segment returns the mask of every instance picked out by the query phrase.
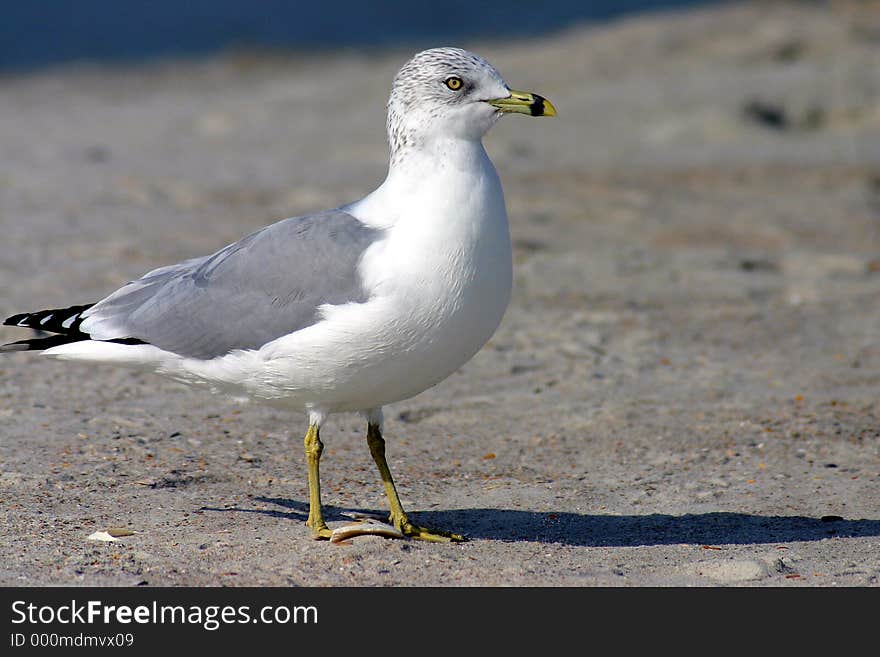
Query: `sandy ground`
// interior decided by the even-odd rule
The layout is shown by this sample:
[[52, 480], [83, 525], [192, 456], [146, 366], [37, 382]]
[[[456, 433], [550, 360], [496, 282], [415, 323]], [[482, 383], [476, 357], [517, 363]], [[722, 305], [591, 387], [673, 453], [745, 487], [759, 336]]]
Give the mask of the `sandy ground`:
[[[497, 335], [469, 364], [436, 388], [387, 410], [388, 454], [405, 504], [419, 522], [464, 532], [473, 540], [457, 546], [361, 537], [340, 545], [312, 541], [304, 524], [307, 496], [301, 417], [229, 402], [152, 376], [125, 370], [59, 363], [30, 354], [5, 355], [0, 364], [0, 585], [661, 585], [858, 586], [880, 584], [880, 118], [880, 6], [876, 2], [790, 5], [765, 2], [625, 21], [531, 41], [462, 44], [488, 56], [513, 87], [533, 89], [552, 99], [560, 112], [556, 120], [505, 119], [486, 140], [505, 186], [516, 251], [515, 299]], [[141, 67], [69, 68], [0, 80], [0, 314], [93, 301], [151, 268], [212, 251], [267, 222], [357, 199], [380, 182], [385, 173], [384, 104], [391, 78], [409, 51], [311, 57], [238, 55]], [[324, 494], [333, 527], [357, 510], [380, 512], [387, 506], [357, 416], [337, 416], [322, 433]], [[137, 532], [112, 544], [86, 540], [96, 530], [122, 526]], [[5, 328], [0, 338], [25, 337]]]

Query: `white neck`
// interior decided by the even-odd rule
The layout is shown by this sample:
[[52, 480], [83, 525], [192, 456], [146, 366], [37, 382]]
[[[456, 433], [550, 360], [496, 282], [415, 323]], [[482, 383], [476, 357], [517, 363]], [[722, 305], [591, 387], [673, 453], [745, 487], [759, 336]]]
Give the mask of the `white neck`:
[[389, 227], [395, 224], [402, 213], [407, 210], [412, 210], [413, 199], [419, 199], [423, 203], [429, 203], [432, 199], [444, 204], [462, 193], [467, 194], [468, 190], [462, 188], [469, 179], [487, 178], [497, 185], [497, 175], [480, 139], [442, 138], [435, 137], [416, 144], [408, 145], [391, 161], [386, 179], [376, 190], [361, 200], [346, 207], [349, 212], [363, 221], [377, 227]]
[[405, 147], [398, 152], [396, 157], [390, 161], [387, 179], [412, 175], [423, 176], [435, 175], [450, 170], [472, 170], [487, 163], [491, 166], [481, 140], [452, 137], [431, 137], [417, 144]]

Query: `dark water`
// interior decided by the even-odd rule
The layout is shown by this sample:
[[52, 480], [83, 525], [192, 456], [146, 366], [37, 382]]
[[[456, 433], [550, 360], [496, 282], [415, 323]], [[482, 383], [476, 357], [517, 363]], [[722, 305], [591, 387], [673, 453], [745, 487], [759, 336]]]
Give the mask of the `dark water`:
[[424, 47], [447, 45], [464, 38], [518, 38], [550, 32], [578, 23], [604, 20], [632, 13], [708, 4], [712, 0], [569, 0], [554, 2], [507, 0], [443, 0], [439, 2], [393, 0], [379, 3], [351, 0], [301, 2], [269, 0], [0, 0], [0, 70], [29, 69], [78, 60], [129, 60], [172, 55], [208, 53], [228, 48], [325, 49], [403, 44]]

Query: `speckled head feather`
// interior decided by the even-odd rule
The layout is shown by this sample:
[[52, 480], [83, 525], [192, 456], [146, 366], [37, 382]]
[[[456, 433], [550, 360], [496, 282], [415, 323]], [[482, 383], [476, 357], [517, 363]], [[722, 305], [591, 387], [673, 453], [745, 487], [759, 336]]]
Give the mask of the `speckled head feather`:
[[[394, 79], [388, 103], [387, 127], [392, 163], [401, 158], [408, 149], [417, 146], [433, 135], [479, 139], [501, 115], [484, 101], [509, 95], [509, 89], [498, 71], [484, 59], [473, 53], [459, 48], [443, 47], [419, 52], [401, 68]], [[448, 82], [452, 77], [461, 80], [461, 86], [455, 90], [449, 87]]]

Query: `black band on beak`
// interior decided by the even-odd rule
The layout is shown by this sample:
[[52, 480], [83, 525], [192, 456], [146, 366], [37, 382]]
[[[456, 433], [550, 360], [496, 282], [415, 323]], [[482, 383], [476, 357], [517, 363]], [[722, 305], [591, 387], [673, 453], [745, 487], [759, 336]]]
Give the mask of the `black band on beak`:
[[531, 116], [543, 116], [545, 113], [545, 100], [543, 97], [533, 93], [534, 97], [534, 101], [529, 106]]

